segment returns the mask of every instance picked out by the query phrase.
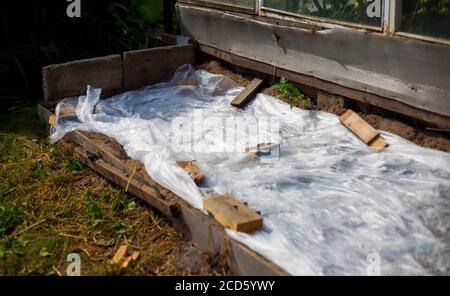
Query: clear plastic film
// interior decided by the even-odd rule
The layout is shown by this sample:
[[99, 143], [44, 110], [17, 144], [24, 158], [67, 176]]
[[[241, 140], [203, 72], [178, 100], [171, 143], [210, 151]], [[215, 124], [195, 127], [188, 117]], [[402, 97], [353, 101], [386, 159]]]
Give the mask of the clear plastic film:
[[[228, 78], [200, 70], [196, 71], [188, 64], [178, 69], [171, 81], [128, 92], [100, 101], [100, 90], [89, 87], [86, 96], [62, 100], [56, 109], [59, 118], [70, 109], [73, 115], [59, 120], [51, 136], [51, 141], [58, 141], [65, 133], [76, 129], [102, 133], [118, 141], [130, 157], [141, 161], [152, 178], [184, 199], [194, 207], [201, 209], [203, 199], [211, 193], [230, 193], [253, 209], [260, 211], [264, 218], [263, 228], [251, 234], [240, 233], [227, 229], [229, 235], [272, 261], [288, 272], [297, 275], [395, 275], [448, 274], [450, 270], [450, 154], [420, 147], [393, 134], [381, 132], [390, 146], [382, 151], [374, 152], [340, 124], [337, 116], [325, 112], [301, 110], [265, 94], [259, 94], [244, 110], [231, 107], [230, 102], [243, 89]], [[235, 128], [235, 139], [244, 138], [259, 120], [277, 122], [278, 153], [265, 161], [251, 157], [242, 149], [236, 149], [236, 145], [222, 137], [226, 125], [216, 118], [232, 118], [237, 122], [246, 122], [246, 129]], [[184, 170], [176, 165], [176, 160], [196, 160], [206, 177], [206, 182], [198, 188]], [[201, 126], [201, 133], [187, 136], [187, 127]], [[270, 133], [254, 143], [275, 137]]]

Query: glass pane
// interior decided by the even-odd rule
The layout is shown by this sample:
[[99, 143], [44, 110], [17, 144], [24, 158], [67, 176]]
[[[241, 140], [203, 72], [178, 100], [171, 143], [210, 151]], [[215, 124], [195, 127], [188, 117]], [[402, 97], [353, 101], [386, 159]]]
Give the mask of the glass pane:
[[314, 16], [356, 23], [381, 27], [382, 0], [265, 0], [265, 7], [277, 9], [308, 16]]
[[402, 12], [402, 31], [423, 35], [445, 38], [450, 38], [450, 0], [409, 0], [403, 1]]
[[228, 5], [254, 9], [255, 5], [254, 7], [255, 1], [253, 0], [202, 0], [206, 2], [210, 2]]

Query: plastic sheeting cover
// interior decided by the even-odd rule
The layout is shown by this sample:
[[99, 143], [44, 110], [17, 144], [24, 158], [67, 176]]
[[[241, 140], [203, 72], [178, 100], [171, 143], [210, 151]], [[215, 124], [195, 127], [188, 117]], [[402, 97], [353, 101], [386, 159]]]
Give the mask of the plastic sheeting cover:
[[[390, 133], [382, 133], [391, 146], [379, 153], [371, 150], [339, 123], [338, 117], [328, 113], [290, 108], [288, 104], [261, 93], [243, 110], [232, 107], [229, 102], [243, 89], [226, 77], [194, 69], [189, 64], [178, 69], [171, 81], [154, 85], [99, 101], [100, 90], [88, 87], [87, 95], [64, 100], [58, 104], [57, 113], [68, 107], [76, 108], [76, 118], [59, 120], [51, 136], [52, 142], [60, 139], [65, 133], [76, 129], [102, 133], [117, 140], [131, 158], [141, 161], [152, 178], [184, 199], [196, 208], [201, 208], [203, 199], [210, 193], [230, 193], [262, 213], [264, 220], [263, 228], [252, 234], [239, 233], [226, 229], [229, 235], [295, 275], [441, 274], [450, 272], [450, 245], [448, 240], [450, 227], [450, 154], [423, 148]], [[205, 123], [209, 118], [230, 117], [246, 120], [250, 119], [275, 118], [279, 123], [279, 157], [274, 161], [265, 163], [249, 159], [244, 151], [232, 152], [235, 147], [227, 147], [228, 142], [219, 137], [224, 127], [218, 124], [204, 124], [202, 135], [186, 137], [185, 130], [173, 128], [177, 118], [188, 118], [179, 125], [197, 125], [199, 110]], [[175, 160], [194, 160], [198, 162], [206, 176], [206, 182], [199, 189], [185, 172], [175, 164]], [[182, 137], [188, 145], [209, 144], [213, 138], [219, 148], [232, 148], [220, 153], [206, 153], [199, 150], [179, 149], [177, 142]], [[198, 85], [179, 85], [178, 81], [195, 78]], [[244, 137], [247, 131], [237, 128], [237, 138]]]

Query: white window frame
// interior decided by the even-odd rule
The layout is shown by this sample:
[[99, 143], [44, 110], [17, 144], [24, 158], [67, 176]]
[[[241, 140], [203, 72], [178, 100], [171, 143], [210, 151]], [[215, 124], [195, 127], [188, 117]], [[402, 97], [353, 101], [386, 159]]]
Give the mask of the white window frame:
[[407, 0], [382, 0], [382, 9], [381, 22], [379, 27], [325, 18], [303, 15], [270, 8], [264, 6], [264, 0], [254, 0], [254, 8], [247, 8], [223, 3], [211, 2], [207, 0], [178, 0], [179, 2], [229, 11], [248, 14], [253, 14], [264, 17], [299, 23], [326, 28], [334, 28], [338, 26], [347, 28], [360, 29], [381, 33], [387, 35], [403, 38], [415, 39], [429, 42], [450, 45], [450, 39], [434, 37], [430, 36], [411, 33], [401, 31], [402, 2]]
[[407, 0], [382, 0], [382, 11], [380, 27], [366, 25], [312, 16], [307, 16], [303, 15], [270, 8], [264, 6], [264, 0], [256, 0], [255, 5], [255, 14], [272, 18], [298, 22], [307, 23], [327, 28], [331, 28], [337, 25], [358, 29], [365, 29], [369, 31], [380, 32], [386, 35], [405, 37], [415, 39], [436, 43], [450, 45], [450, 39], [441, 38], [405, 32], [401, 31], [402, 1], [409, 1]]

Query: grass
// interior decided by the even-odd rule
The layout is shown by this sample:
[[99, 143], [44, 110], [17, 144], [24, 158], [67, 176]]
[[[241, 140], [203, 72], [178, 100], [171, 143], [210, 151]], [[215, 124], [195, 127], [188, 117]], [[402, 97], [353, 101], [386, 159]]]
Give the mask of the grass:
[[[68, 144], [48, 144], [46, 128], [39, 121], [35, 106], [24, 105], [11, 109], [5, 114], [0, 114], [0, 275], [64, 275], [68, 265], [67, 256], [71, 253], [78, 253], [81, 257], [81, 275], [100, 275], [123, 274], [132, 275], [173, 274], [177, 275], [194, 274], [223, 274], [227, 271], [217, 264], [210, 265], [211, 258], [190, 243], [182, 239], [166, 221], [154, 212], [143, 202], [111, 184], [84, 165], [70, 150]], [[108, 263], [119, 247], [126, 243], [131, 248], [140, 252], [139, 260], [125, 270], [119, 271]]]
[[296, 107], [307, 109], [313, 109], [313, 103], [311, 99], [306, 97], [303, 93], [301, 93], [299, 89], [292, 84], [287, 81], [283, 76], [279, 81], [279, 82], [272, 85], [272, 87], [274, 90], [277, 98], [278, 98], [289, 103], [291, 108]]

